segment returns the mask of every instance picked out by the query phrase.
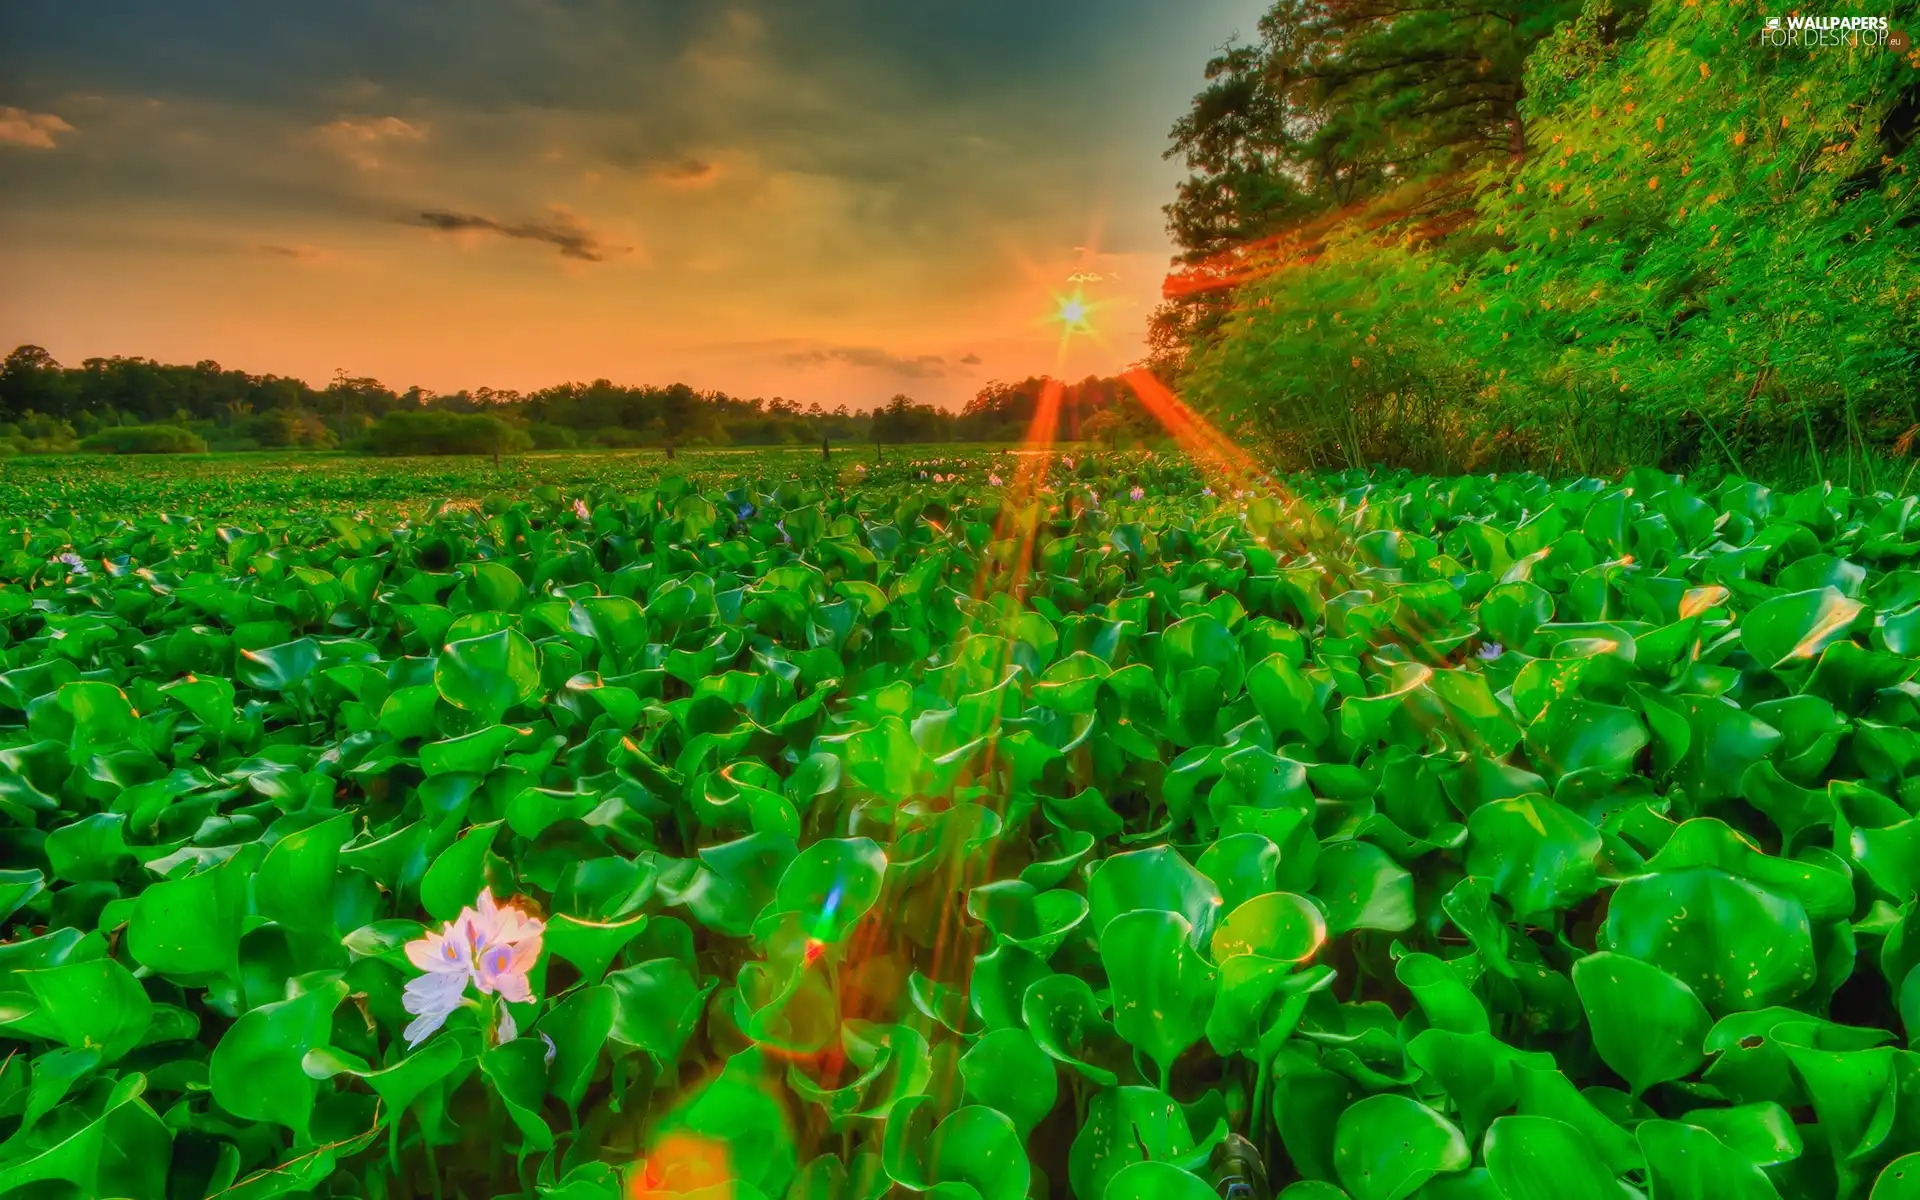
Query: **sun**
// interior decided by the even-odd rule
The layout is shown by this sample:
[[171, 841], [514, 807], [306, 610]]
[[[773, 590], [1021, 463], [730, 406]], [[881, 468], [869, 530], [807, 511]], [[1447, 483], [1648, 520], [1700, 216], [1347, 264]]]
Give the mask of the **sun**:
[[1095, 304], [1088, 301], [1081, 290], [1077, 289], [1069, 296], [1054, 296], [1055, 306], [1050, 319], [1061, 327], [1061, 336], [1064, 341], [1078, 334], [1090, 335], [1094, 332], [1091, 319]]
[[1070, 293], [1053, 292], [1041, 324], [1055, 328], [1058, 334], [1058, 365], [1063, 364], [1076, 344], [1084, 340], [1100, 346], [1106, 345], [1098, 323], [1098, 313], [1111, 304], [1111, 300], [1090, 298], [1082, 288], [1076, 286]]

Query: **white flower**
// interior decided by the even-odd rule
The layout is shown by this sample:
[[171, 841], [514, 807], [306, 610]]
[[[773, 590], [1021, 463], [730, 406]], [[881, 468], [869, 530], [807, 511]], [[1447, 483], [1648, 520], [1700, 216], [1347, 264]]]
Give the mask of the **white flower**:
[[590, 511], [583, 499], [576, 498], [573, 503], [572, 507], [575, 514], [580, 520], [585, 521], [590, 520]]
[[472, 969], [473, 936], [469, 920], [472, 909], [466, 909], [439, 933], [428, 932], [426, 936], [405, 946], [407, 959], [427, 974], [408, 982], [403, 995], [403, 1008], [417, 1017], [404, 1031], [409, 1046], [416, 1045], [440, 1027], [451, 1013], [461, 1004]]
[[1139, 486], [1134, 486], [1129, 493], [1130, 500], [1139, 501], [1144, 499], [1145, 495], [1144, 489]]
[[1063, 463], [1066, 468], [1071, 469], [1074, 467], [1074, 459], [1070, 456], [1063, 456]]
[[[526, 1003], [534, 1000], [527, 975], [540, 956], [544, 925], [512, 905], [498, 906], [489, 891], [483, 889], [474, 907], [464, 908], [454, 920], [445, 923], [440, 933], [431, 932], [404, 947], [408, 960], [426, 973], [406, 984], [402, 1007], [417, 1018], [404, 1030], [409, 1047], [429, 1037], [464, 1000], [467, 983], [473, 982], [481, 994], [497, 994], [507, 1001]], [[510, 1013], [501, 1009], [496, 1040], [505, 1042], [518, 1034]]]
[[1204, 488], [1203, 487], [1202, 495], [1208, 497], [1212, 497], [1214, 493], [1213, 489], [1209, 486]]
[[997, 473], [990, 473], [988, 479], [989, 485], [997, 487], [1003, 485], [1003, 481]]

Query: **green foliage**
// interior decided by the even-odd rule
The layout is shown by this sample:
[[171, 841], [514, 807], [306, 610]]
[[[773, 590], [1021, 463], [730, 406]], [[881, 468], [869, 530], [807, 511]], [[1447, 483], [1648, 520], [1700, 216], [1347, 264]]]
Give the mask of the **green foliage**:
[[496, 417], [487, 414], [423, 411], [390, 413], [373, 426], [366, 434], [366, 449], [381, 455], [470, 455], [510, 453], [531, 448], [532, 442], [525, 432]]
[[[1273, 1192], [1296, 1197], [1885, 1197], [1911, 1193], [1920, 1141], [1911, 1025], [1920, 1009], [1920, 658], [1913, 655], [1917, 499], [1822, 485], [1785, 493], [1733, 478], [1708, 491], [1647, 467], [1624, 480], [1350, 473], [1211, 483], [1180, 459], [1100, 454], [1038, 461], [1024, 484], [992, 486], [998, 455], [831, 471], [804, 453], [701, 460], [686, 477], [601, 458], [566, 485], [511, 474], [518, 492], [427, 506], [412, 494], [495, 477], [430, 462], [384, 465], [375, 506], [347, 485], [302, 509], [266, 469], [216, 488], [196, 461], [170, 486], [228, 507], [220, 518], [155, 511], [137, 495], [75, 511], [91, 477], [22, 471], [0, 535], [0, 1191], [10, 1196], [401, 1195], [867, 1197], [1202, 1200], [1257, 1153]], [[417, 1036], [428, 933], [468, 930], [458, 954], [508, 928], [479, 895], [543, 924], [508, 990], [492, 957]]]
[[207, 442], [188, 430], [168, 425], [132, 425], [106, 428], [81, 440], [77, 448], [83, 452], [117, 454], [167, 454], [200, 453], [207, 451]]
[[[1683, 0], [1590, 0], [1579, 10], [1529, 5], [1478, 63], [1495, 83], [1440, 121], [1406, 121], [1395, 115], [1460, 91], [1447, 31], [1474, 38], [1497, 11], [1448, 22], [1449, 0], [1384, 13], [1281, 3], [1264, 22], [1256, 93], [1223, 108], [1209, 91], [1176, 134], [1204, 182], [1242, 169], [1193, 150], [1214, 138], [1242, 148], [1278, 138], [1260, 170], [1301, 174], [1318, 185], [1309, 197], [1236, 219], [1221, 245], [1199, 245], [1181, 288], [1210, 299], [1215, 315], [1192, 331], [1191, 399], [1301, 465], [1396, 461], [1429, 468], [1529, 465], [1591, 473], [1639, 464], [1879, 484], [1886, 454], [1905, 455], [1919, 420], [1920, 262], [1911, 233], [1920, 178], [1912, 60], [1873, 40], [1812, 50], [1758, 44], [1762, 12]], [[1500, 127], [1515, 152], [1499, 154], [1484, 136]], [[1451, 121], [1493, 104], [1501, 121]]]

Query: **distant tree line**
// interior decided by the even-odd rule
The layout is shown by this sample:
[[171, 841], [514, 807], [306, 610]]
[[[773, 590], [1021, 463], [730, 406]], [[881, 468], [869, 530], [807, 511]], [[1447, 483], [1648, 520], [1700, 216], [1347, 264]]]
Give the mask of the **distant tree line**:
[[[526, 393], [488, 388], [437, 395], [417, 386], [398, 392], [375, 379], [338, 374], [323, 388], [293, 377], [248, 374], [207, 360], [187, 366], [134, 357], [90, 358], [78, 366], [63, 366], [42, 348], [24, 344], [0, 362], [0, 454], [77, 451], [158, 452], [204, 449], [359, 450], [374, 453], [492, 453], [571, 448], [669, 448], [732, 445], [896, 444], [1027, 439], [1048, 381], [990, 382], [957, 413], [901, 395], [870, 411], [697, 390], [685, 384], [629, 386], [603, 380], [562, 384]], [[1151, 423], [1122, 379], [1093, 377], [1062, 386], [1053, 440], [1133, 443], [1151, 435]], [[134, 435], [114, 431], [137, 428], [161, 431]]]

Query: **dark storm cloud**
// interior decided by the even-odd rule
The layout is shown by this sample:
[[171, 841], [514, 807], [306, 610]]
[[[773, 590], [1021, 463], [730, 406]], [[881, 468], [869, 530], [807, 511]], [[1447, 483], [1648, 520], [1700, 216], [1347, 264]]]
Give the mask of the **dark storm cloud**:
[[400, 223], [442, 232], [473, 232], [496, 235], [509, 239], [538, 241], [557, 247], [563, 257], [589, 262], [602, 262], [611, 253], [618, 253], [625, 248], [607, 246], [577, 218], [568, 213], [556, 213], [544, 220], [502, 221], [482, 215], [436, 209], [422, 211], [400, 218]]

